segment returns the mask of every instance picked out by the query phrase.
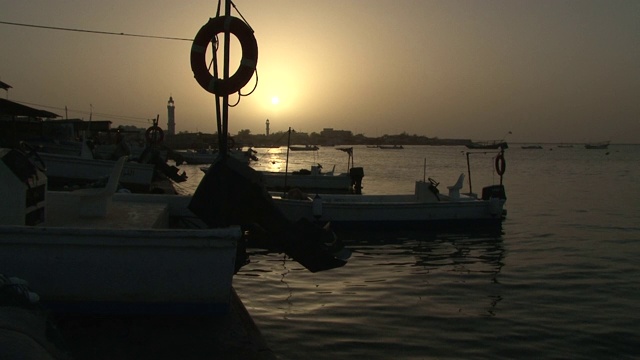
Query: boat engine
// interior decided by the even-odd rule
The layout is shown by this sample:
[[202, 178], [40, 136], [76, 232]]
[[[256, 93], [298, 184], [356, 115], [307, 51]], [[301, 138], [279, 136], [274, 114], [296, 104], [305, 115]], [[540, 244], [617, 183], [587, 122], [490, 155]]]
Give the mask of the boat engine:
[[362, 194], [362, 180], [364, 176], [364, 171], [362, 167], [352, 167], [349, 171], [349, 175], [350, 173], [352, 187], [355, 194]]

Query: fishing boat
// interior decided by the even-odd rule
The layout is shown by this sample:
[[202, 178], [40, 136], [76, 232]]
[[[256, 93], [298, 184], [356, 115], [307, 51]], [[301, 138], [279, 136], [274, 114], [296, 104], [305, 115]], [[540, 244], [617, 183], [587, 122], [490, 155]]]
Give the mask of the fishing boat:
[[302, 146], [289, 146], [289, 149], [292, 151], [315, 151], [319, 150], [319, 147], [315, 145], [306, 145]]
[[405, 148], [401, 145], [379, 145], [378, 148], [383, 149], [403, 149]]
[[526, 146], [521, 146], [522, 149], [543, 149], [543, 147], [539, 145], [524, 145]]
[[608, 149], [608, 147], [610, 143], [609, 141], [602, 141], [604, 142], [588, 143], [584, 145], [586, 149]]
[[294, 188], [304, 191], [310, 191], [324, 193], [339, 193], [360, 194], [362, 187], [362, 179], [364, 176], [363, 168], [354, 166], [353, 157], [353, 148], [336, 148], [348, 154], [348, 168], [346, 173], [335, 173], [335, 164], [331, 171], [323, 172], [321, 164], [313, 165], [310, 170], [306, 169], [290, 172], [259, 171], [263, 184], [267, 190], [283, 190], [287, 191]]
[[[298, 192], [294, 194], [286, 194], [272, 193], [275, 203], [290, 220], [294, 221], [302, 218], [313, 221], [330, 223], [332, 228], [339, 229], [410, 229], [429, 229], [443, 226], [447, 227], [472, 224], [500, 225], [506, 214], [504, 207], [506, 200], [505, 188], [502, 182], [505, 166], [503, 150], [496, 156], [495, 167], [500, 179], [500, 184], [490, 185], [483, 187], [481, 197], [472, 192], [471, 184], [468, 193], [461, 193], [465, 177], [462, 173], [453, 185], [447, 187], [447, 193], [441, 193], [437, 187], [439, 183], [432, 179], [416, 181], [414, 194], [386, 195], [364, 195], [316, 194], [311, 196]], [[468, 175], [472, 174], [468, 163]]]
[[[38, 152], [38, 156], [46, 169], [46, 173], [49, 185], [54, 188], [60, 188], [67, 184], [71, 184], [80, 186], [99, 181], [105, 178], [111, 173], [116, 161], [89, 158], [77, 156], [42, 152]], [[154, 177], [155, 165], [149, 164], [127, 161], [124, 165], [120, 181], [124, 186], [135, 192], [146, 192], [150, 189]]]
[[[183, 162], [191, 165], [200, 164], [211, 164], [218, 155], [218, 149], [207, 148], [209, 149], [195, 150], [191, 149], [183, 150], [173, 150]], [[248, 163], [251, 161], [257, 161], [258, 159], [255, 155], [256, 151], [249, 147], [247, 150], [237, 149], [230, 149], [229, 154], [239, 160]]]
[[0, 190], [3, 200], [0, 210], [0, 273], [26, 280], [31, 288], [37, 292], [42, 303], [57, 312], [103, 313], [214, 314], [227, 312], [231, 295], [231, 282], [237, 266], [237, 245], [242, 233], [239, 227], [208, 229], [184, 228], [176, 225], [183, 221], [194, 221], [195, 217], [187, 208], [188, 200], [173, 195], [115, 194], [117, 184], [125, 163], [125, 156], [117, 162], [105, 188], [67, 192], [46, 190], [47, 175], [13, 150], [0, 149], [0, 176], [3, 186]]
[[492, 141], [488, 141], [472, 142], [468, 144], [464, 145], [468, 148], [471, 149], [508, 149], [508, 143], [502, 140], [494, 140]]

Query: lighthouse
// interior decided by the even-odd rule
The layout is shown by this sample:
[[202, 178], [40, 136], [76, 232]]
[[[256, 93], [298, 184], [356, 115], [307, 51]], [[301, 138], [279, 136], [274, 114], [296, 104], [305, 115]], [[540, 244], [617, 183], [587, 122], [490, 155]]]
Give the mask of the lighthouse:
[[267, 119], [266, 122], [266, 136], [269, 136], [269, 119]]
[[168, 123], [167, 125], [168, 135], [175, 135], [175, 107], [173, 98], [170, 96], [167, 107], [168, 113]]

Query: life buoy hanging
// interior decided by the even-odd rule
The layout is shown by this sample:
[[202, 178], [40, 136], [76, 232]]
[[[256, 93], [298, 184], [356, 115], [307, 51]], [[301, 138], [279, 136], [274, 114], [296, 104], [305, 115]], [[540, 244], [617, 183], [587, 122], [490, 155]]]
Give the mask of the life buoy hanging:
[[148, 143], [153, 144], [159, 144], [163, 141], [164, 137], [164, 133], [162, 129], [156, 125], [149, 127], [145, 132], [145, 138]]
[[495, 169], [498, 175], [503, 176], [506, 170], [506, 162], [503, 154], [501, 153], [496, 156], [495, 161]]
[[[257, 42], [254, 36], [253, 31], [245, 22], [238, 18], [234, 17], [214, 17], [198, 31], [193, 41], [190, 58], [191, 62], [191, 67], [195, 78], [202, 88], [211, 93], [221, 96], [229, 95], [239, 91], [243, 87], [247, 84], [252, 77], [257, 65], [258, 51]], [[206, 51], [209, 44], [214, 37], [219, 33], [225, 32], [226, 29], [239, 40], [242, 50], [242, 58], [239, 66], [236, 72], [227, 79], [222, 79], [214, 77], [209, 71], [206, 61]]]

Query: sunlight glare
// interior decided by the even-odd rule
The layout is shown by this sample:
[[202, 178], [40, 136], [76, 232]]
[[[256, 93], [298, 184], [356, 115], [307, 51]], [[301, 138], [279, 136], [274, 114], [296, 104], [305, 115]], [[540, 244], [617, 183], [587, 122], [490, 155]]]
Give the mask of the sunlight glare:
[[272, 97], [271, 101], [273, 105], [275, 105], [279, 104], [280, 100], [279, 101], [279, 97], [275, 96], [273, 97]]

